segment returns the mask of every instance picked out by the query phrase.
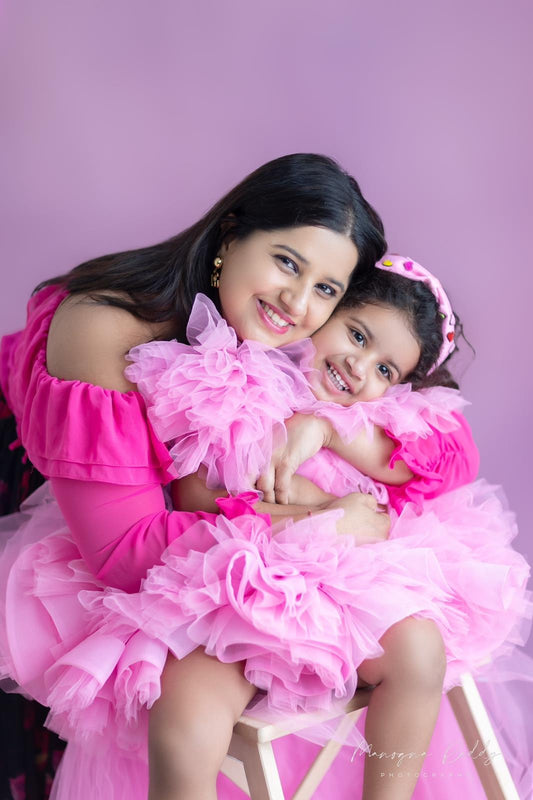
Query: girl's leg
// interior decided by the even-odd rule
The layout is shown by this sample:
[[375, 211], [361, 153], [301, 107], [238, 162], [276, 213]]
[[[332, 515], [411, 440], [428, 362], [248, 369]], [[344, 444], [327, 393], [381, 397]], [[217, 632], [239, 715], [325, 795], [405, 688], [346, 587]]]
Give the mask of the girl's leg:
[[216, 800], [216, 778], [231, 741], [233, 726], [257, 690], [244, 678], [242, 663], [225, 664], [206, 654], [203, 649], [199, 648], [180, 661], [170, 656], [163, 671], [161, 696], [151, 709], [149, 725], [150, 800]]
[[357, 671], [365, 682], [376, 685], [372, 693], [367, 714], [365, 737], [371, 749], [365, 758], [363, 800], [407, 800], [411, 797], [429, 745], [440, 707], [446, 663], [443, 641], [436, 625], [430, 620], [408, 618], [393, 626], [387, 631], [380, 642], [385, 652], [381, 657], [364, 662]]

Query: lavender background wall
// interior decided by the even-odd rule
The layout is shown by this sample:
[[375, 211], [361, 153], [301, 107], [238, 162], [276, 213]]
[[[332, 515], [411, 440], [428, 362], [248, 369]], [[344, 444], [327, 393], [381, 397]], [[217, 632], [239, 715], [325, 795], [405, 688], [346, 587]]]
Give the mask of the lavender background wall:
[[478, 355], [463, 374], [462, 387], [473, 403], [469, 416], [482, 452], [482, 473], [491, 481], [503, 483], [522, 526], [517, 545], [533, 559], [529, 419], [532, 383], [531, 337], [533, 248], [530, 242], [533, 182], [532, 67], [533, 5], [527, 0], [391, 0], [331, 0], [212, 0], [179, 1], [97, 0], [90, 2], [8, 0], [2, 4], [0, 22], [1, 191], [0, 206], [2, 280], [0, 334], [22, 325], [26, 299], [37, 282], [94, 255], [160, 240], [192, 222], [228, 187], [265, 160], [288, 152], [315, 151], [331, 154], [359, 179], [365, 192], [382, 214], [392, 249], [408, 254], [435, 270], [448, 288]]

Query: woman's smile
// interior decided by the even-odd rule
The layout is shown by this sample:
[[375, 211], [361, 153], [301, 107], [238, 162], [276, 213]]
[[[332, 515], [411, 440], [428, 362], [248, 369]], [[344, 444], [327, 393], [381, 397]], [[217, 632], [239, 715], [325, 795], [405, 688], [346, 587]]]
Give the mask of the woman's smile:
[[291, 326], [296, 325], [292, 320], [282, 313], [280, 309], [276, 308], [262, 300], [258, 300], [259, 312], [263, 319], [264, 323], [277, 333], [282, 334], [287, 333]]

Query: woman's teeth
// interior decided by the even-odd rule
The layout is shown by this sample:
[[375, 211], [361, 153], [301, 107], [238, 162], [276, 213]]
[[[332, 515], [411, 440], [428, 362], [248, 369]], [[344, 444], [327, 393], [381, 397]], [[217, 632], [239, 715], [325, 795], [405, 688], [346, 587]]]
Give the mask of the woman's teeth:
[[349, 391], [349, 387], [334, 367], [328, 364], [327, 369], [328, 375], [334, 384], [339, 390], [344, 391]]
[[279, 327], [285, 328], [289, 326], [290, 323], [283, 319], [266, 304], [262, 301], [259, 301], [262, 308], [266, 314], [273, 323]]

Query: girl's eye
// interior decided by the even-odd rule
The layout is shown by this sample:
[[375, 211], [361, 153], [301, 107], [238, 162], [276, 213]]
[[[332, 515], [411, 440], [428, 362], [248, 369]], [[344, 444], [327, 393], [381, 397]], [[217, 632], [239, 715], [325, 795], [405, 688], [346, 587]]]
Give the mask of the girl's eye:
[[386, 379], [390, 381], [392, 379], [392, 375], [390, 370], [387, 366], [383, 364], [379, 364], [378, 369], [382, 376], [386, 378]]
[[363, 346], [364, 346], [365, 342], [365, 337], [362, 333], [355, 329], [351, 329], [351, 334], [354, 340], [359, 344]]
[[276, 257], [281, 263], [283, 267], [292, 272], [297, 274], [299, 270], [297, 264], [293, 260], [286, 256], [282, 255], [277, 255]]

